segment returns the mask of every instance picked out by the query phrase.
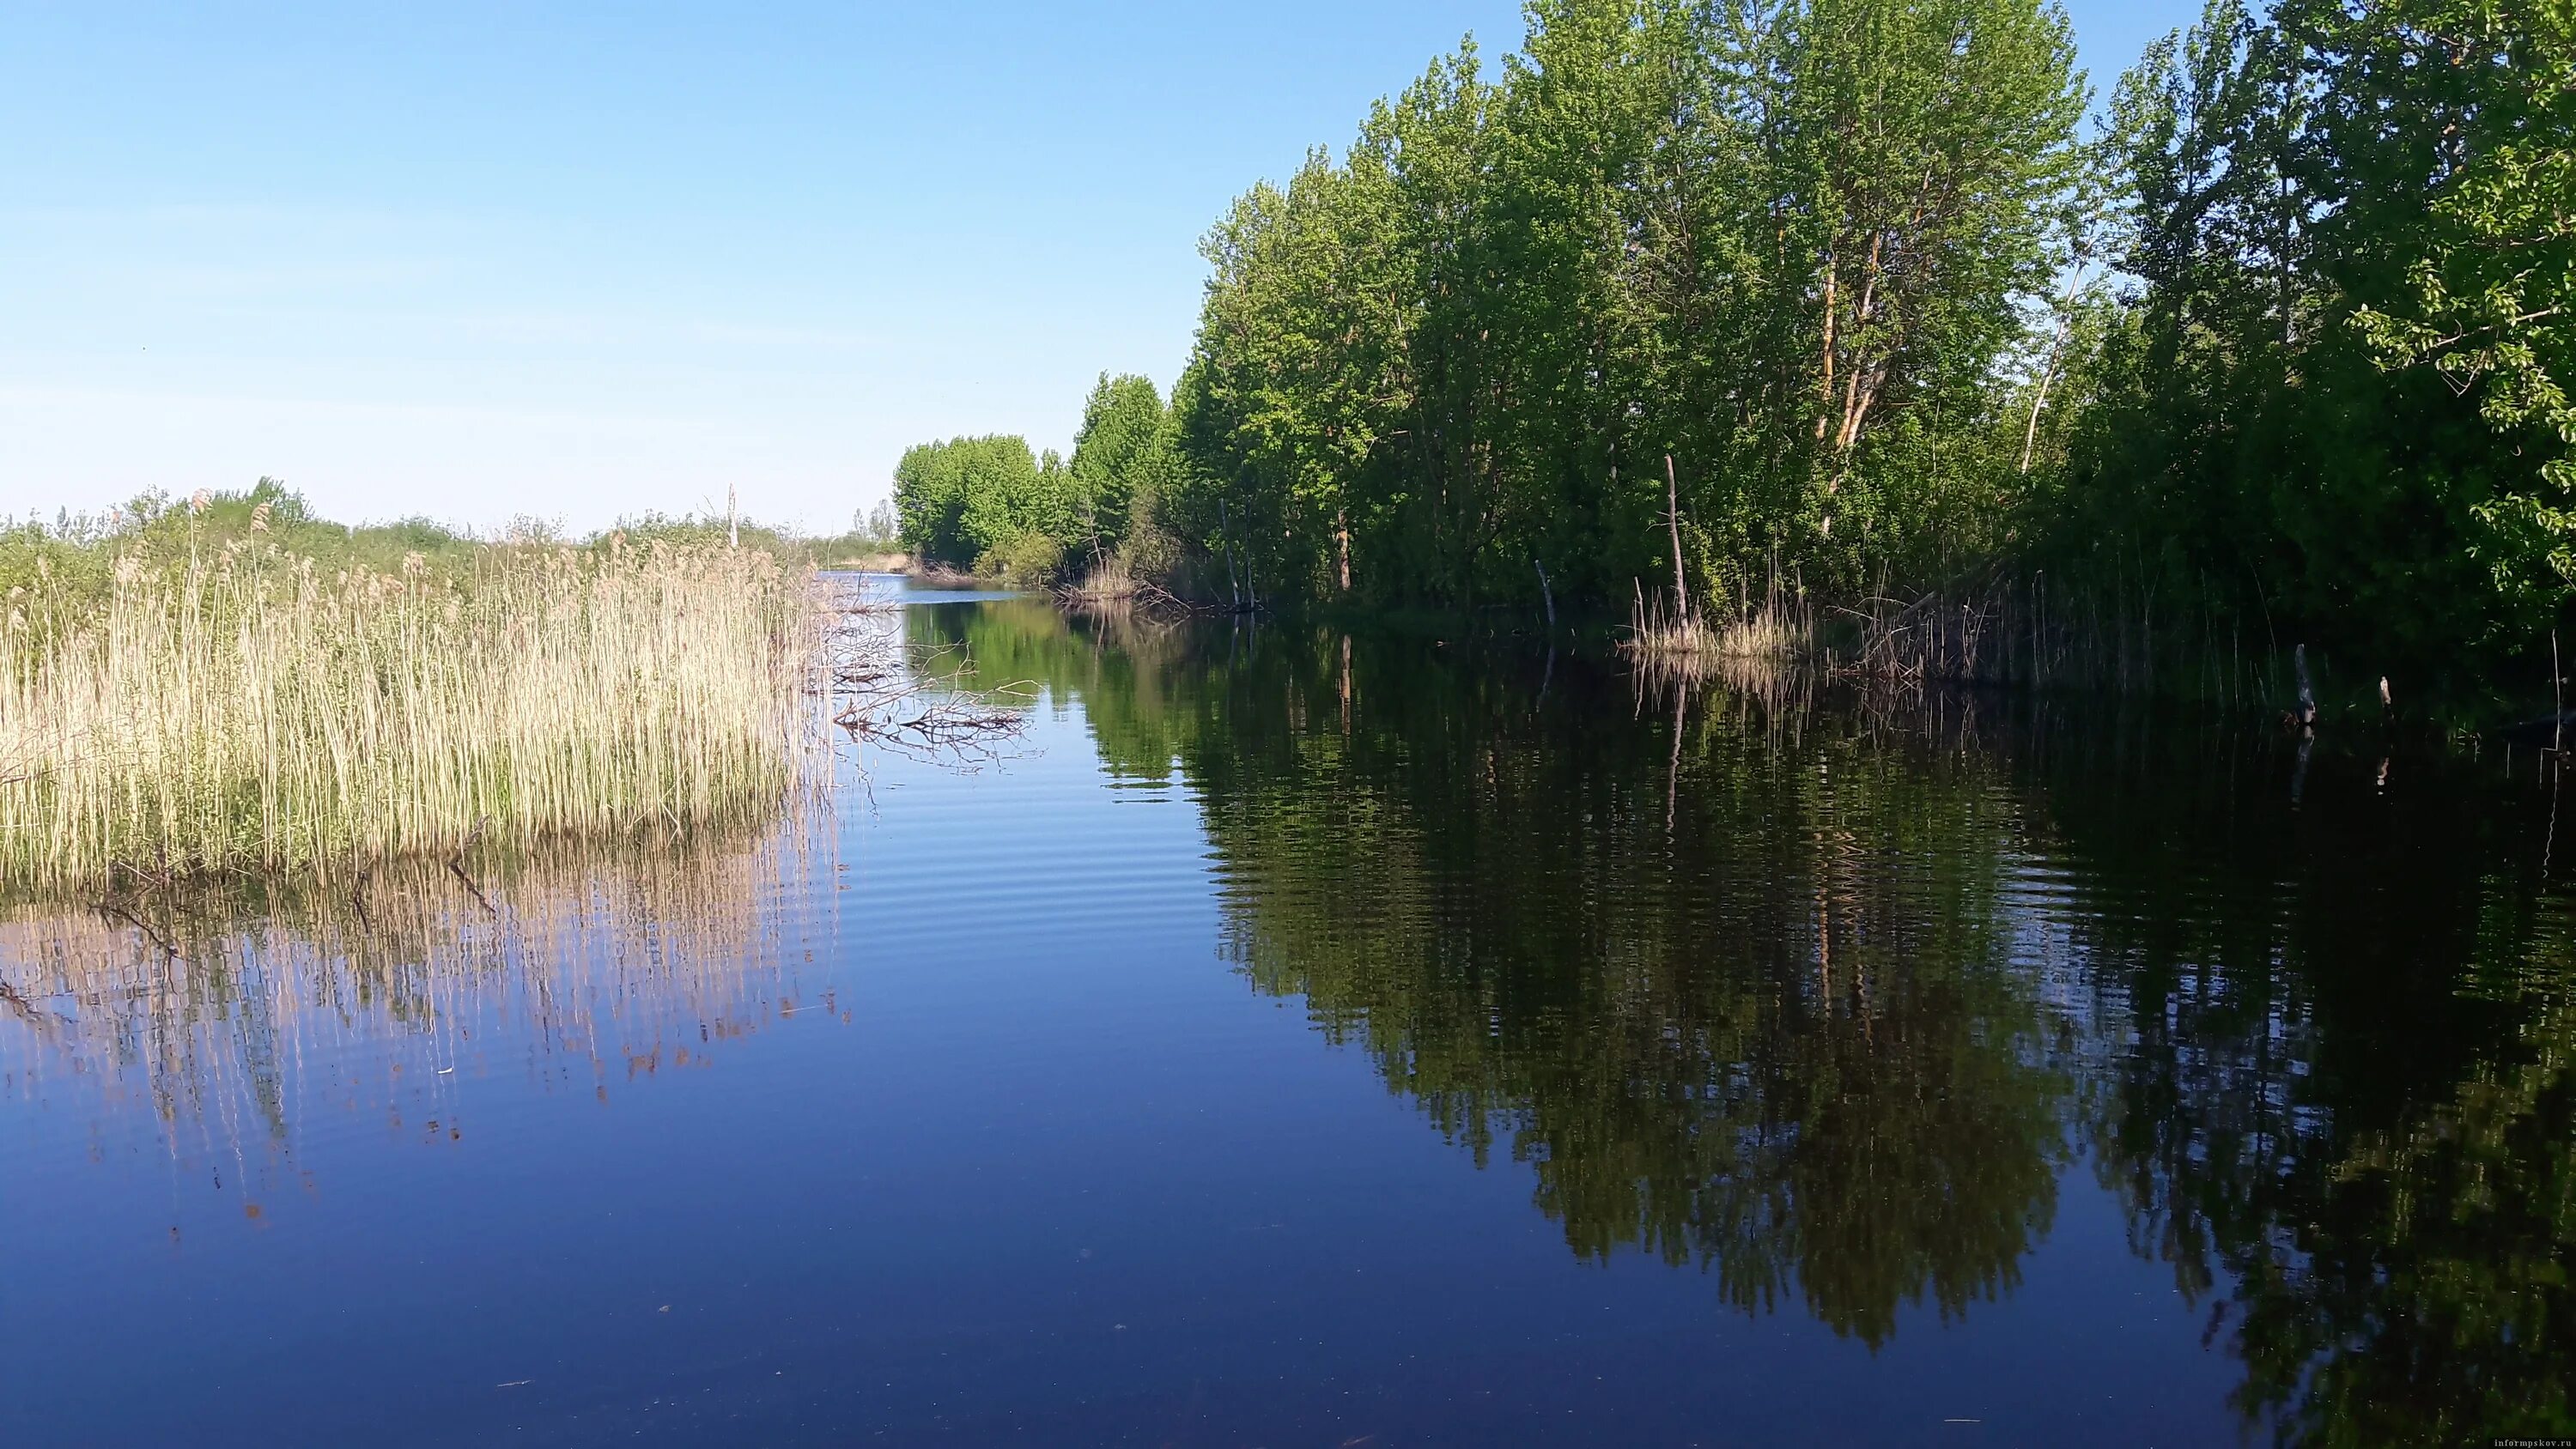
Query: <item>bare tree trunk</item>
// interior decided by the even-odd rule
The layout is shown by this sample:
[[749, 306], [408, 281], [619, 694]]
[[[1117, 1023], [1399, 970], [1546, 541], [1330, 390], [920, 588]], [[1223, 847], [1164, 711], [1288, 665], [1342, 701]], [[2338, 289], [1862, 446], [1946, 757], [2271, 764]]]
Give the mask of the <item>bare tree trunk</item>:
[[2024, 450], [2020, 462], [2019, 473], [2026, 476], [2030, 468], [2035, 448], [2036, 431], [2063, 347], [2071, 327], [2071, 307], [2083, 274], [2083, 268], [2079, 266], [2070, 278], [2067, 294], [2061, 305], [2059, 321], [2043, 369], [2026, 430]]
[[[1874, 399], [1878, 384], [1870, 379], [1864, 388], [1865, 377], [1876, 370], [1864, 361], [1866, 353], [1857, 353], [1849, 367], [1841, 424], [1836, 433], [1835, 447], [1846, 453], [1856, 444], [1861, 425], [1861, 418]], [[1885, 233], [1881, 231], [1873, 234], [1863, 273], [1864, 281], [1853, 323], [1855, 335], [1868, 325], [1872, 315], [1880, 273], [1880, 262]], [[1867, 340], [1857, 335], [1851, 340], [1857, 349]], [[1830, 376], [1826, 392], [1830, 401]]]
[[1823, 290], [1822, 401], [1814, 434], [1820, 442], [1827, 436], [1833, 399], [1835, 370], [1835, 341], [1838, 271], [1838, 263], [1829, 254], [1827, 274]]
[[1678, 503], [1677, 476], [1671, 454], [1666, 454], [1668, 485], [1668, 526], [1673, 556], [1674, 578], [1673, 584], [1678, 622], [1686, 623], [1691, 615], [1684, 574], [1684, 558], [1678, 528]]
[[1340, 592], [1347, 594], [1351, 588], [1350, 535], [1347, 525], [1345, 510], [1337, 505], [1335, 520], [1335, 534], [1338, 558], [1338, 580]]
[[1225, 496], [1220, 494], [1220, 531], [1228, 570], [1230, 599], [1233, 609], [1239, 613], [1242, 606], [1242, 592], [1236, 569], [1231, 537], [1230, 514]]
[[[1842, 426], [1836, 436], [1836, 450], [1847, 455], [1855, 447], [1865, 425], [1865, 419], [1874, 404], [1884, 377], [1884, 364], [1873, 364], [1866, 367], [1856, 362], [1852, 367]], [[1835, 488], [1848, 468], [1848, 458], [1838, 465]]]

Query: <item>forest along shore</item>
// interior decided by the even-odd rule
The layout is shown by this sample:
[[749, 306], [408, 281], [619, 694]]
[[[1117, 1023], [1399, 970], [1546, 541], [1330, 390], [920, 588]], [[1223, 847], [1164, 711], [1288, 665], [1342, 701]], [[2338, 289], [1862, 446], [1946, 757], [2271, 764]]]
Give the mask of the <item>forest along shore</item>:
[[2574, 643], [2576, 411], [2565, 389], [2576, 361], [2576, 231], [2555, 204], [2576, 164], [2576, 28], [2561, 14], [2475, 1], [2215, 3], [2114, 79], [2079, 74], [2066, 18], [2038, 0], [1796, 0], [1716, 11], [1674, 0], [1542, 0], [1523, 50], [1496, 63], [1468, 44], [1371, 109], [1351, 143], [1244, 193], [1205, 237], [1210, 276], [1195, 350], [1167, 396], [1145, 377], [1102, 375], [1068, 458], [1005, 433], [922, 444], [896, 470], [899, 534], [916, 556], [1027, 584], [1132, 579], [1213, 607], [1505, 610], [1529, 628], [1616, 619], [1643, 653], [1831, 658], [1874, 674], [2162, 694], [2294, 708], [2294, 648], [2306, 645], [2321, 716], [2377, 718], [2390, 707], [2491, 724], [2557, 709], [2553, 635]]

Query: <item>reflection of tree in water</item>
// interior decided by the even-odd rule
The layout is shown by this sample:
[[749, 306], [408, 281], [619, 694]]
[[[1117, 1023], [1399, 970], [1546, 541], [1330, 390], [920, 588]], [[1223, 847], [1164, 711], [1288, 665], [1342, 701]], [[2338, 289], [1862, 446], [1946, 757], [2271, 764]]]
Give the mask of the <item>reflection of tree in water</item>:
[[2266, 777], [2280, 761], [2207, 742], [2140, 748], [2137, 768], [2047, 771], [2048, 801], [2069, 852], [2087, 857], [2096, 886], [2065, 911], [2075, 943], [2134, 1035], [2102, 1062], [2093, 1129], [2104, 1173], [2132, 1206], [2139, 1248], [2173, 1264], [2184, 1296], [2203, 1302], [2247, 1368], [2239, 1406], [2297, 1441], [2346, 1444], [2481, 1442], [2496, 1435], [2568, 1429], [2576, 1367], [2576, 1082], [2576, 907], [2540, 875], [2547, 819], [2503, 802], [2473, 773], [2386, 798], [2366, 786], [2308, 791], [2297, 812]]
[[1079, 696], [1111, 770], [1160, 779], [1176, 767], [1202, 795], [1241, 960], [1261, 990], [1305, 995], [1316, 1018], [1483, 1160], [1500, 1148], [1534, 1172], [1539, 1202], [1587, 1257], [1632, 1245], [1711, 1270], [1731, 1303], [1758, 1308], [1792, 1290], [1822, 1321], [1877, 1343], [1901, 1302], [1925, 1295], [1948, 1311], [2005, 1288], [2048, 1220], [2071, 1141], [2131, 1209], [2135, 1249], [2163, 1261], [2246, 1368], [2238, 1406], [2288, 1439], [2351, 1444], [2477, 1442], [2500, 1432], [2569, 1429], [2576, 1348], [2576, 907], [2539, 872], [2549, 824], [2472, 770], [2379, 793], [2374, 760], [2319, 755], [2293, 810], [2288, 748], [2235, 727], [2022, 719], [2004, 742], [1914, 728], [1877, 738], [1863, 715], [1767, 710], [1720, 692], [1672, 714], [1567, 661], [1460, 659], [1425, 642], [1369, 645], [1279, 628], [1137, 635], [962, 612], [941, 622], [998, 668]]
[[1633, 726], [1622, 686], [1569, 662], [1538, 666], [1554, 695], [1588, 694], [1575, 709], [1534, 708], [1533, 680], [1508, 670], [1419, 668], [1422, 649], [1358, 647], [1275, 629], [1121, 649], [1080, 633], [960, 616], [953, 625], [986, 675], [1032, 677], [1079, 693], [1112, 769], [1154, 775], [1175, 760], [1202, 792], [1240, 958], [1261, 991], [1302, 996], [1328, 1033], [1369, 1051], [1387, 1080], [1484, 1161], [1499, 1148], [1532, 1167], [1538, 1203], [1590, 1258], [1630, 1246], [1709, 1268], [1729, 1301], [1756, 1310], [1792, 1293], [1835, 1329], [1881, 1343], [1903, 1303], [1928, 1296], [1948, 1313], [2012, 1285], [2018, 1260], [2048, 1223], [2066, 1133], [2045, 1013], [2009, 964], [1991, 876], [2008, 815], [1973, 759], [1874, 749], [1835, 729], [1774, 733], [1767, 719], [1701, 703], [1684, 716], [1678, 791], [1669, 790], [1676, 738], [1661, 707]]
[[766, 834], [702, 836], [685, 844], [510, 862], [471, 882], [441, 866], [387, 867], [351, 888], [285, 890], [256, 899], [136, 897], [106, 912], [25, 907], [0, 922], [0, 1070], [12, 1090], [32, 1095], [71, 1089], [150, 1104], [173, 1152], [242, 1160], [292, 1148], [308, 1119], [322, 1111], [435, 1111], [461, 1076], [523, 1069], [545, 1089], [599, 1092], [658, 1071], [704, 1064], [714, 1050], [776, 1016], [833, 1005], [798, 1001], [781, 906], [816, 888], [797, 877], [818, 867], [801, 829], [772, 827]]
[[906, 644], [918, 654], [956, 663], [962, 685], [994, 691], [1043, 685], [1059, 711], [1080, 695], [1105, 762], [1132, 779], [1159, 781], [1169, 777], [1185, 735], [1204, 732], [1207, 722], [1194, 716], [1195, 702], [1208, 696], [1202, 672], [1223, 669], [1222, 653], [1213, 663], [1189, 655], [1182, 632], [1119, 612], [1087, 622], [1087, 632], [1075, 633], [1051, 602], [1033, 598], [906, 609]]
[[2048, 1220], [2062, 1127], [2040, 1010], [2004, 965], [1983, 866], [1996, 829], [1970, 779], [1824, 738], [1754, 743], [1741, 720], [1702, 715], [1684, 749], [1686, 788], [1668, 815], [1652, 729], [1633, 732], [1630, 761], [1604, 761], [1601, 740], [1547, 739], [1496, 711], [1465, 711], [1491, 728], [1437, 742], [1354, 736], [1215, 793], [1214, 834], [1234, 876], [1239, 952], [1262, 990], [1302, 994], [1331, 1032], [1365, 1045], [1391, 1081], [1484, 1157], [1499, 1140], [1537, 1173], [1537, 1200], [1587, 1257], [1633, 1243], [1676, 1263], [1698, 1259], [1739, 1307], [1767, 1307], [1794, 1284], [1812, 1313], [1838, 1330], [1882, 1342], [1901, 1303], [1928, 1294], [1948, 1313], [2011, 1284], [2016, 1262]]

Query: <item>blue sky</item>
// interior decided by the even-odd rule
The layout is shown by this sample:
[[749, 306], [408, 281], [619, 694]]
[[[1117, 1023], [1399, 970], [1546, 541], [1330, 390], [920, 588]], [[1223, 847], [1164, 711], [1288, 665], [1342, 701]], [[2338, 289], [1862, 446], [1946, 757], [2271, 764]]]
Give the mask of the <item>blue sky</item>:
[[[281, 476], [334, 518], [430, 517], [489, 528], [525, 512], [587, 530], [626, 514], [719, 506], [730, 484], [753, 514], [833, 530], [878, 497], [906, 444], [964, 432], [1015, 431], [1065, 447], [1098, 371], [1144, 371], [1167, 385], [1186, 355], [1203, 273], [1195, 240], [1236, 192], [1292, 169], [1310, 143], [1346, 143], [1367, 106], [1470, 31], [1497, 55], [1521, 37], [1517, 0], [619, 6], [0, 3], [0, 453], [0, 513], [99, 510], [150, 486], [175, 494]], [[2187, 0], [2070, 0], [2084, 61], [2104, 88], [2151, 37], [2197, 16]]]

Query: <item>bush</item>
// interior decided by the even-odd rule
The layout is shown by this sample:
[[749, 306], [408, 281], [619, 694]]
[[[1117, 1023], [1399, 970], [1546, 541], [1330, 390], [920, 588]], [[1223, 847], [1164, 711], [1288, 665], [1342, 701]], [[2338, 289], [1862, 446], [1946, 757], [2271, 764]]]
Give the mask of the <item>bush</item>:
[[1030, 531], [1014, 535], [986, 550], [976, 561], [975, 572], [981, 576], [1001, 580], [1015, 587], [1036, 589], [1051, 587], [1057, 580], [1064, 562], [1064, 548], [1053, 539], [1041, 533]]

